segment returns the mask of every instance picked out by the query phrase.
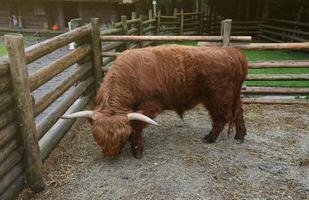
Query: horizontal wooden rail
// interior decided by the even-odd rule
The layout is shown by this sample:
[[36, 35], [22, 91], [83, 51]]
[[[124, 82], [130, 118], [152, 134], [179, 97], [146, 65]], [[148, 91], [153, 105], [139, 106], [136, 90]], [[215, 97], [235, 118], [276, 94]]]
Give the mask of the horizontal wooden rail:
[[154, 26], [150, 26], [146, 28], [143, 30], [143, 33], [147, 33], [151, 31], [156, 30], [156, 27]]
[[288, 24], [301, 26], [308, 27], [309, 27], [309, 23], [299, 22], [294, 21], [290, 20], [273, 19], [264, 19], [267, 21], [282, 23]]
[[308, 95], [309, 93], [309, 88], [292, 88], [274, 87], [248, 87], [244, 90], [242, 90], [242, 93], [245, 94], [281, 94], [288, 95]]
[[113, 50], [122, 46], [123, 44], [124, 46], [124, 42], [114, 42], [110, 43], [106, 45], [105, 44], [102, 48], [102, 51], [108, 51]]
[[15, 109], [14, 109], [11, 107], [9, 108], [4, 111], [0, 113], [0, 129], [1, 129], [16, 119], [16, 113]]
[[46, 116], [44, 118], [37, 126], [37, 132], [39, 136], [39, 139], [43, 137], [46, 132], [56, 123], [60, 116], [62, 116], [69, 107], [84, 93], [90, 85], [94, 83], [94, 79], [93, 77], [89, 77], [88, 79], [78, 84], [78, 85], [65, 99], [61, 101], [57, 107], [50, 113]]
[[[199, 12], [193, 12], [189, 13], [183, 13], [184, 16], [188, 16], [191, 15], [192, 16], [196, 15], [200, 15], [203, 13]], [[182, 15], [182, 13], [176, 13], [177, 16]]]
[[[54, 148], [60, 141], [63, 137], [69, 130], [72, 126], [76, 120], [77, 119], [68, 119], [64, 120], [60, 120], [54, 125], [52, 129], [51, 129], [41, 138], [39, 142], [40, 144], [40, 156], [42, 160], [45, 160]], [[68, 109], [67, 113], [71, 113], [81, 111], [89, 102], [91, 98], [92, 100], [94, 93], [94, 91], [85, 96], [84, 96], [75, 101], [72, 106]]]
[[49, 106], [59, 97], [65, 92], [75, 83], [88, 73], [89, 73], [92, 67], [91, 64], [87, 64], [89, 63], [81, 65], [76, 72], [67, 79], [62, 81], [55, 89], [49, 92], [40, 99], [34, 106], [34, 115], [37, 116]]
[[18, 129], [17, 124], [18, 123], [14, 122], [10, 124], [9, 124], [5, 127], [0, 130], [0, 148], [2, 148], [5, 144], [6, 146], [7, 142], [11, 140], [16, 134]]
[[48, 65], [44, 67], [43, 67], [35, 73], [30, 76], [29, 78], [31, 91], [35, 90], [36, 89], [45, 83], [50, 80], [56, 75], [62, 72], [69, 67], [75, 63], [89, 55], [91, 51], [91, 46], [89, 45], [84, 45], [86, 46], [81, 46], [76, 49], [68, 54], [55, 61]]
[[285, 105], [297, 104], [304, 105], [309, 105], [309, 100], [305, 99], [270, 99], [252, 98], [243, 98], [242, 100], [244, 104], [259, 104], [272, 105], [276, 104]]
[[0, 159], [0, 163], [1, 163], [9, 156], [11, 152], [15, 150], [18, 146], [19, 145], [21, 145], [17, 142], [16, 138], [14, 139], [13, 139], [4, 145], [2, 149], [1, 148]]
[[278, 61], [260, 62], [250, 62], [249, 64], [249, 68], [257, 69], [260, 68], [308, 68], [309, 66], [309, 60], [298, 61], [294, 61], [292, 60], [290, 61]]
[[0, 95], [0, 112], [1, 112], [12, 105], [14, 102], [13, 96], [12, 96], [11, 92], [5, 92], [1, 94]]
[[[223, 36], [116, 36], [107, 36], [101, 35], [100, 38], [104, 41], [221, 41], [223, 40]], [[234, 41], [251, 41], [253, 37], [249, 36], [231, 36], [231, 40]]]
[[[234, 43], [236, 44], [231, 43], [230, 46], [246, 50], [302, 50], [309, 49], [309, 42], [302, 42], [300, 43], [252, 43], [246, 44]], [[203, 42], [199, 42], [198, 46], [218, 46], [223, 45], [220, 43], [215, 43]]]
[[105, 57], [116, 57], [120, 55], [122, 53], [120, 52], [102, 52], [101, 55]]
[[299, 34], [309, 36], [309, 32], [298, 30], [286, 28], [279, 27], [270, 25], [262, 24], [260, 24], [260, 27], [266, 28], [274, 30], [279, 30], [277, 31], [283, 32], [281, 31], [287, 32]]
[[10, 153], [6, 158], [5, 160], [0, 163], [0, 178], [2, 177], [12, 169], [17, 164], [21, 161], [22, 157], [21, 152], [15, 150], [15, 151], [10, 152]]
[[28, 64], [39, 58], [43, 57], [43, 56], [56, 50], [70, 43], [78, 40], [88, 35], [90, 35], [91, 28], [90, 24], [85, 26], [81, 27], [75, 29], [71, 31], [44, 41], [26, 48], [25, 51], [27, 62]]
[[300, 81], [309, 80], [309, 74], [298, 74], [280, 75], [275, 75], [257, 74], [249, 74], [247, 78], [247, 80], [254, 81], [263, 81], [267, 80], [274, 81]]
[[10, 80], [9, 76], [3, 76], [5, 77], [1, 77], [0, 80], [0, 93], [2, 93], [6, 91], [11, 88], [11, 78]]
[[144, 26], [145, 25], [151, 24], [157, 21], [155, 20], [157, 19], [149, 19], [151, 20], [147, 20], [142, 22]]
[[[2, 198], [3, 192], [9, 187], [11, 183], [17, 179], [22, 173], [24, 170], [22, 163], [20, 163], [15, 166], [6, 174], [0, 179], [0, 188], [1, 200]], [[5, 197], [3, 197], [3, 199], [8, 199]]]
[[113, 28], [105, 30], [104, 30], [99, 33], [102, 35], [110, 35], [121, 34], [122, 32], [122, 28]]
[[276, 32], [264, 29], [260, 29], [259, 31], [262, 31], [260, 32], [272, 35], [277, 36], [288, 39], [298, 42], [305, 42], [309, 40], [306, 40], [306, 39], [294, 36], [293, 36], [289, 34], [278, 32]]
[[110, 57], [106, 59], [105, 58], [102, 64], [103, 69], [105, 67], [110, 63], [116, 59], [114, 57]]

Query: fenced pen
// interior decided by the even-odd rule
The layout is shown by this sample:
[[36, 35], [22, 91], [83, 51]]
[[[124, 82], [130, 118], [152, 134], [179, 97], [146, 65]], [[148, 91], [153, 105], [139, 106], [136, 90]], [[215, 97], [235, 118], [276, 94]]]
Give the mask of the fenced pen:
[[[82, 25], [80, 20], [73, 20], [74, 30], [52, 38], [27, 48], [23, 47], [23, 40], [21, 35], [9, 35], [5, 36], [8, 56], [1, 59], [0, 64], [0, 193], [0, 199], [9, 199], [17, 194], [26, 183], [35, 191], [39, 191], [43, 188], [42, 175], [42, 163], [74, 123], [74, 120], [58, 120], [66, 112], [75, 112], [83, 109], [94, 96], [103, 76], [108, 70], [117, 56], [123, 51], [128, 49], [145, 47], [169, 41], [198, 41], [200, 46], [234, 46], [241, 49], [254, 50], [309, 50], [309, 43], [302, 40], [296, 40], [301, 43], [251, 43], [252, 38], [248, 36], [233, 36], [232, 20], [224, 20], [220, 25], [221, 36], [166, 36], [166, 34], [180, 35], [187, 34], [200, 34], [205, 32], [204, 18], [202, 13], [187, 13], [175, 11], [174, 16], [161, 16], [160, 11], [157, 17], [153, 17], [151, 11], [148, 19], [132, 14], [132, 19], [122, 16], [121, 22], [115, 23], [111, 29], [100, 31], [99, 19], [92, 19], [90, 24]], [[257, 87], [244, 87], [242, 93], [246, 97], [242, 100], [246, 103], [279, 104], [309, 104], [308, 99], [265, 99], [257, 98], [256, 95], [280, 96], [284, 95], [295, 96], [309, 96], [309, 88]], [[30, 76], [27, 75], [26, 66], [32, 62], [73, 42], [75, 43], [75, 50], [46, 66], [42, 66], [40, 70]], [[35, 100], [30, 94], [73, 64], [78, 64], [77, 70], [65, 80], [57, 85], [43, 97]], [[252, 62], [248, 65], [253, 69], [270, 68], [309, 68], [309, 61], [279, 61], [277, 62]], [[288, 74], [284, 75], [269, 75], [253, 74], [248, 76], [248, 80], [309, 80], [309, 74], [297, 75]], [[54, 110], [47, 114], [41, 122], [35, 124], [35, 118], [72, 87], [74, 88], [57, 106]], [[295, 29], [292, 33], [306, 36], [309, 34]], [[237, 28], [234, 33], [243, 33]], [[262, 27], [276, 29], [269, 25]]]

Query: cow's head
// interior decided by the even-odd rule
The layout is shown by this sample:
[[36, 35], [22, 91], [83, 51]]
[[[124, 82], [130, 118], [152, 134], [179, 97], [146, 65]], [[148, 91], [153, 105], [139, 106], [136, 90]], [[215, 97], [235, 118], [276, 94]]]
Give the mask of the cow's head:
[[148, 117], [142, 114], [138, 113], [120, 114], [116, 114], [104, 113], [96, 111], [82, 111], [62, 116], [61, 118], [66, 119], [86, 118], [89, 119], [92, 125], [92, 133], [94, 138], [97, 143], [101, 146], [103, 155], [107, 157], [115, 157], [119, 155], [123, 147], [128, 140], [132, 132], [132, 128], [130, 124], [130, 120], [135, 120], [142, 121], [146, 123], [154, 125], [159, 125], [155, 121]]

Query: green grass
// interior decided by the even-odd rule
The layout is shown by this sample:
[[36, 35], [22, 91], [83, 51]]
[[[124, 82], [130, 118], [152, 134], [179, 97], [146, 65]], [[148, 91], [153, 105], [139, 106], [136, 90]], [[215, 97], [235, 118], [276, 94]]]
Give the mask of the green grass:
[[7, 52], [4, 46], [0, 44], [0, 57], [7, 54]]
[[[266, 61], [273, 61], [294, 60], [309, 60], [309, 54], [304, 52], [288, 51], [246, 51], [245, 49], [244, 53], [247, 57], [249, 61], [253, 62]], [[309, 87], [309, 81], [246, 81], [247, 86], [259, 86], [280, 87]], [[251, 74], [309, 74], [309, 68], [286, 68], [282, 69], [278, 68], [270, 68], [268, 69], [250, 69], [249, 72]]]

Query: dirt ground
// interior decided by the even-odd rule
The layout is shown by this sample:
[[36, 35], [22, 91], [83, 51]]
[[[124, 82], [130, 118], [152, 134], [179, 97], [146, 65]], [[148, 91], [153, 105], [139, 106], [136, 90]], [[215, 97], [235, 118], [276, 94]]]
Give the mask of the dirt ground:
[[166, 112], [157, 117], [160, 127], [150, 127], [144, 130], [145, 150], [143, 159], [135, 159], [130, 152], [129, 145], [125, 148], [120, 158], [113, 160], [109, 160], [102, 158], [100, 150], [91, 137], [89, 124], [84, 121], [79, 121], [45, 163], [45, 175], [46, 189], [41, 193], [33, 195], [26, 188], [17, 199], [51, 199], [55, 200], [72, 199], [190, 199], [309, 199], [309, 107], [297, 105], [291, 106], [272, 106], [252, 105], [244, 107], [248, 134], [243, 144], [237, 144], [234, 140], [232, 135], [228, 135], [226, 129], [215, 144], [203, 144], [200, 139], [211, 130], [211, 125], [207, 113], [202, 107], [198, 107], [191, 111], [187, 112], [183, 121], [173, 112]]

